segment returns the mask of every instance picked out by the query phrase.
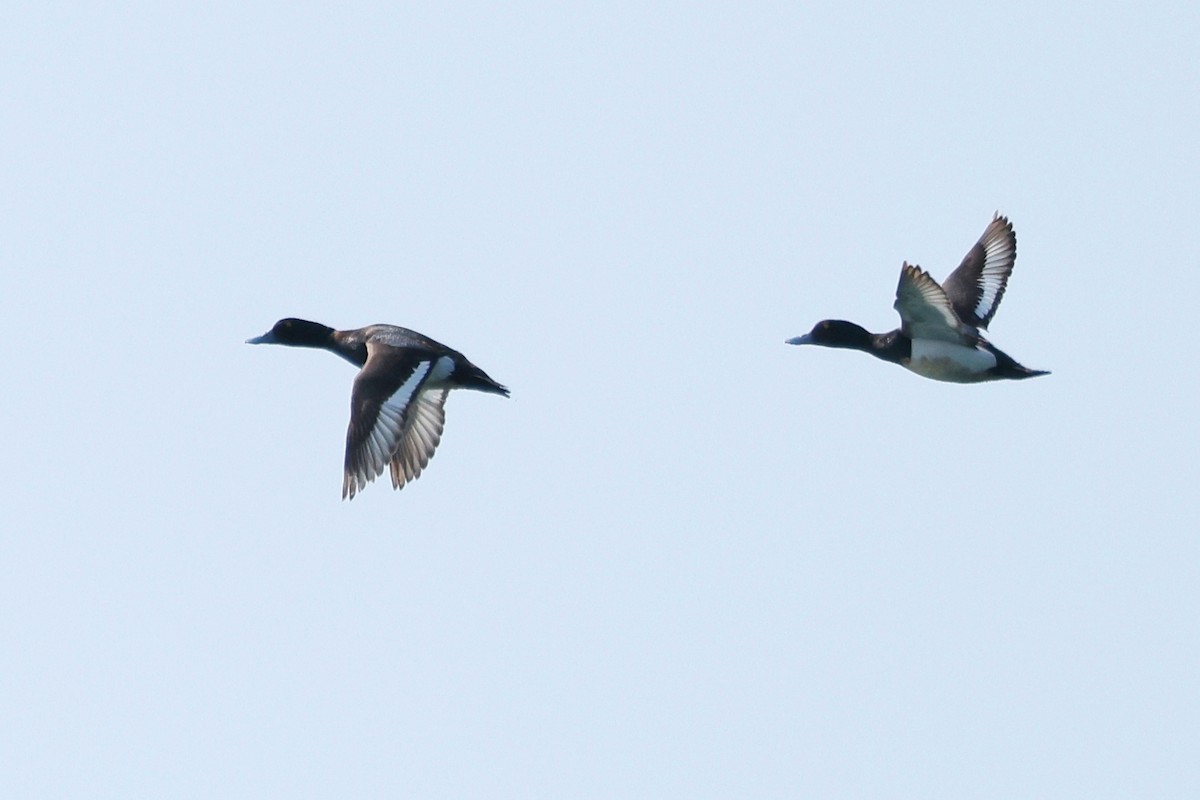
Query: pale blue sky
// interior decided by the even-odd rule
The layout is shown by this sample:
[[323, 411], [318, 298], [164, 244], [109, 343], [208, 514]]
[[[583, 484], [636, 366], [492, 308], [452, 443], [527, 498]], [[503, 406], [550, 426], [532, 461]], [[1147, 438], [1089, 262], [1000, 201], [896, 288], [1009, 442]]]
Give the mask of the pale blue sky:
[[[1196, 338], [1200, 12], [1195, 3], [828, 4], [216, 4], [9, 3], [0, 14], [0, 227], [6, 343], [0, 539], [0, 796], [13, 797], [830, 798], [1197, 797], [1200, 793], [1200, 688]], [[398, 494], [377, 482], [351, 504], [338, 499], [352, 368], [327, 353], [243, 345], [285, 315], [351, 328], [382, 321], [411, 327], [461, 350], [514, 393], [451, 395], [444, 441], [424, 477]], [[1049, 378], [972, 387], [932, 383], [860, 354], [783, 345], [825, 316], [891, 330], [894, 281], [905, 258], [944, 278], [999, 209], [1016, 224], [1017, 267], [991, 333], [998, 346]]]

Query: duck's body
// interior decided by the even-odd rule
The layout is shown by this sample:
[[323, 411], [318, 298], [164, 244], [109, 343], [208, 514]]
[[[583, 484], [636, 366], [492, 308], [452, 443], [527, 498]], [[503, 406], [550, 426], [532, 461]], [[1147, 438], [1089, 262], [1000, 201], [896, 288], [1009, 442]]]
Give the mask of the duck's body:
[[389, 466], [394, 488], [399, 489], [420, 475], [439, 444], [444, 425], [444, 403], [450, 389], [471, 389], [508, 396], [509, 391], [469, 361], [464, 355], [414, 331], [391, 325], [373, 325], [353, 330], [335, 330], [319, 323], [296, 319], [282, 319], [266, 334], [246, 341], [252, 344], [274, 344], [325, 349], [361, 368], [353, 384], [342, 496], [352, 498]]
[[841, 320], [821, 320], [808, 334], [788, 340], [789, 344], [808, 344], [860, 350], [934, 380], [963, 383], [1034, 377], [1048, 372], [1026, 368], [988, 342], [981, 333], [992, 319], [1004, 294], [1016, 257], [1016, 237], [1008, 220], [997, 214], [958, 268], [940, 285], [916, 265], [903, 264], [894, 305], [901, 318], [901, 327], [888, 333], [872, 334], [856, 324]]

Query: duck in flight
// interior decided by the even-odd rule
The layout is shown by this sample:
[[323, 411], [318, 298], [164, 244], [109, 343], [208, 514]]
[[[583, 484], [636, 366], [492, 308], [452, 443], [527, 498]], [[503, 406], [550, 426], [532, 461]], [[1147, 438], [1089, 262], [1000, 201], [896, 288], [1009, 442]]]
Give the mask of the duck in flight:
[[949, 382], [970, 383], [1004, 379], [1023, 379], [1050, 373], [1026, 368], [988, 342], [982, 334], [997, 311], [1015, 262], [1017, 240], [1010, 221], [997, 213], [958, 267], [941, 285], [917, 265], [903, 264], [894, 305], [901, 318], [900, 329], [876, 335], [853, 323], [842, 320], [822, 320], [807, 334], [787, 340], [790, 345], [810, 344], [859, 350], [900, 365], [923, 377]]
[[361, 368], [354, 381], [351, 398], [351, 412], [346, 447], [342, 498], [352, 498], [389, 467], [395, 490], [418, 478], [439, 444], [444, 426], [444, 404], [450, 389], [471, 389], [507, 396], [510, 392], [458, 352], [416, 332], [397, 326], [377, 324], [354, 330], [336, 330], [318, 323], [292, 318], [279, 320], [267, 334], [247, 340], [251, 344], [277, 344], [328, 350]]

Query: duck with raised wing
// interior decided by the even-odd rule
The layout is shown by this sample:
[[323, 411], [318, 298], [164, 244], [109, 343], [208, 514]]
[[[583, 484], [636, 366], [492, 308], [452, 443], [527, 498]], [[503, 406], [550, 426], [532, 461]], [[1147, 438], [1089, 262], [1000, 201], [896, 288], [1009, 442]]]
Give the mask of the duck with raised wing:
[[1022, 379], [1050, 373], [1026, 368], [988, 342], [982, 334], [997, 310], [1016, 259], [1016, 237], [1010, 221], [997, 213], [966, 257], [941, 285], [917, 265], [903, 264], [894, 305], [901, 318], [901, 327], [888, 333], [874, 334], [854, 323], [842, 320], [822, 320], [807, 334], [787, 340], [788, 344], [857, 349], [901, 366], [924, 377], [947, 382], [970, 383], [1004, 379]]
[[471, 389], [508, 396], [509, 392], [460, 353], [414, 331], [396, 326], [379, 324], [353, 330], [337, 330], [315, 322], [290, 318], [278, 321], [268, 333], [246, 341], [251, 344], [277, 344], [328, 350], [361, 368], [354, 381], [351, 398], [351, 413], [347, 437], [342, 498], [352, 498], [389, 467], [395, 490], [416, 479], [426, 467], [440, 441], [444, 425], [444, 404], [450, 389]]

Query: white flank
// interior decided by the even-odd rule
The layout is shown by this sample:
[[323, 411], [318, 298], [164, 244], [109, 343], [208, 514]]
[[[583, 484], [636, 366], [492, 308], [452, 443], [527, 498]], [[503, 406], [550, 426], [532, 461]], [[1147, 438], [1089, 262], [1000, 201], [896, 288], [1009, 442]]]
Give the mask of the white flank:
[[433, 363], [433, 367], [429, 377], [429, 385], [439, 385], [445, 382], [453, 372], [455, 367], [453, 359], [448, 356], [441, 356]]
[[973, 347], [942, 341], [917, 339], [913, 341], [911, 359], [906, 366], [911, 371], [927, 378], [951, 382], [978, 382], [985, 372], [998, 364], [991, 352]]

